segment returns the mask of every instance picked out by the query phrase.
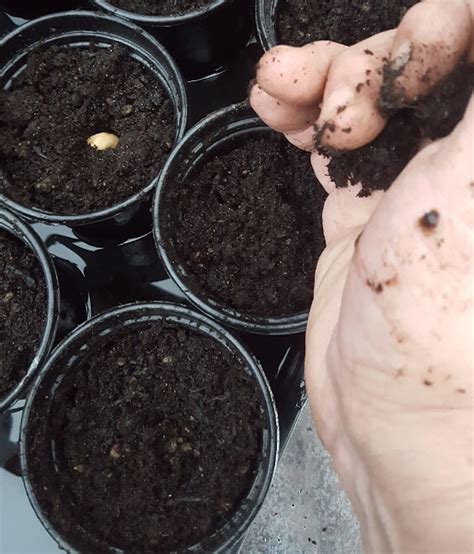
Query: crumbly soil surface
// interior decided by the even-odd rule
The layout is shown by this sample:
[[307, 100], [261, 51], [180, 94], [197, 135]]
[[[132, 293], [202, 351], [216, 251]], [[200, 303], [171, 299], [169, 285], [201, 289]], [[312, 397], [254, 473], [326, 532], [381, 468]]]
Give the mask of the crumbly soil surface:
[[[23, 205], [54, 213], [69, 215], [88, 213], [112, 206], [139, 192], [158, 174], [173, 145], [175, 134], [175, 124], [172, 103], [159, 81], [140, 64], [132, 59], [123, 47], [99, 48], [92, 45], [85, 49], [55, 46], [36, 50], [29, 55], [25, 70], [14, 80], [10, 89], [0, 91], [0, 193]], [[100, 151], [87, 144], [87, 138], [99, 132], [112, 133], [119, 137], [119, 145], [114, 149]]]
[[276, 30], [278, 42], [295, 46], [301, 46], [309, 42], [320, 40], [328, 40], [347, 45], [352, 45], [380, 32], [396, 27], [408, 9], [419, 1], [419, 0], [311, 0], [279, 0], [276, 15]]
[[0, 229], [0, 399], [16, 386], [25, 375], [38, 347], [45, 324], [46, 310], [46, 290], [43, 272], [34, 254], [28, 246], [8, 232]]
[[276, 133], [269, 132], [237, 141], [215, 153], [185, 182], [174, 181], [164, 190], [161, 229], [164, 242], [174, 262], [185, 268], [187, 282], [192, 290], [205, 297], [211, 297], [228, 306], [247, 314], [258, 316], [281, 316], [300, 312], [309, 308], [312, 299], [314, 274], [317, 261], [325, 245], [321, 219], [326, 193], [314, 177], [308, 154], [298, 150]]
[[212, 0], [125, 0], [109, 0], [111, 4], [117, 7], [128, 11], [146, 15], [156, 15], [160, 16], [181, 15], [195, 10], [210, 4]]
[[362, 183], [363, 187], [359, 195], [365, 196], [378, 189], [385, 190], [391, 185], [418, 150], [423, 140], [434, 140], [449, 135], [462, 118], [472, 93], [474, 82], [474, 66], [462, 62], [448, 78], [437, 85], [429, 95], [410, 106], [405, 107], [387, 94], [382, 95], [383, 110], [389, 115], [399, 108], [390, 118], [385, 129], [372, 143], [356, 150], [344, 152], [328, 152], [320, 148], [320, 152], [331, 154], [331, 159], [328, 168], [328, 174], [338, 187], [344, 187], [348, 184]]
[[[129, 553], [166, 552], [194, 544], [211, 534], [229, 520], [252, 485], [262, 446], [263, 414], [259, 391], [235, 354], [223, 349], [217, 341], [181, 327], [155, 323], [102, 337], [65, 377], [56, 393], [46, 426], [42, 419], [44, 404], [39, 400], [30, 421], [28, 446], [34, 487], [41, 505], [57, 529], [74, 545], [84, 552], [105, 552], [110, 544]], [[51, 440], [55, 441], [59, 471], [53, 475], [51, 461], [47, 453]]]

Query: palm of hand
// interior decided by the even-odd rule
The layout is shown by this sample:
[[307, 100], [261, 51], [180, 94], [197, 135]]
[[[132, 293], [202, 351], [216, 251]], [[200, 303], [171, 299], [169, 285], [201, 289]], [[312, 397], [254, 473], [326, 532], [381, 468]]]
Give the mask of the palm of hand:
[[[369, 551], [428, 551], [457, 552], [472, 549], [472, 521], [474, 510], [472, 487], [473, 457], [472, 413], [473, 393], [473, 300], [474, 228], [473, 205], [474, 191], [471, 152], [473, 142], [474, 101], [453, 135], [422, 150], [386, 194], [377, 192], [368, 199], [356, 198], [357, 188], [335, 189], [325, 176], [323, 160], [313, 153], [314, 170], [329, 193], [323, 216], [328, 247], [320, 259], [316, 273], [315, 296], [307, 332], [306, 382], [313, 414], [321, 438], [333, 456], [334, 465], [360, 519], [365, 542]], [[287, 115], [294, 122], [294, 107], [266, 105], [265, 93], [252, 93], [250, 102], [295, 144], [305, 147], [309, 131], [285, 127]], [[305, 121], [313, 108], [303, 107]], [[328, 57], [341, 54], [337, 47]]]
[[[366, 226], [360, 225], [344, 229], [340, 224], [318, 265], [314, 302], [307, 333], [306, 383], [313, 413], [321, 437], [333, 456], [335, 467], [356, 508], [370, 551], [411, 551], [431, 549], [446, 552], [461, 552], [472, 527], [472, 426], [473, 354], [471, 345], [473, 324], [472, 305], [473, 288], [472, 277], [474, 242], [472, 209], [473, 193], [470, 147], [473, 143], [474, 103], [462, 126], [449, 138], [428, 147], [416, 158], [375, 208], [377, 199], [372, 200], [373, 214]], [[340, 203], [331, 202], [331, 192], [325, 211], [325, 221], [334, 229], [333, 221], [340, 218]], [[354, 219], [361, 200], [352, 196], [350, 202]], [[426, 530], [431, 528], [436, 521], [436, 532], [432, 532], [427, 543]]]

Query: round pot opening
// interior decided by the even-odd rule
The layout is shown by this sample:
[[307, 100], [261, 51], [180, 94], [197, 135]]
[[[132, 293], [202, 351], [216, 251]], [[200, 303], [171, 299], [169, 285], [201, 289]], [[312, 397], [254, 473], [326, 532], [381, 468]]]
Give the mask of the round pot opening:
[[317, 260], [325, 245], [321, 217], [326, 194], [311, 172], [309, 156], [293, 147], [278, 134], [266, 127], [246, 105], [238, 104], [211, 114], [189, 131], [168, 161], [158, 184], [153, 209], [155, 242], [160, 256], [169, 274], [195, 306], [217, 319], [237, 329], [264, 334], [290, 334], [304, 331], [312, 298], [314, 272]]
[[[278, 427], [275, 406], [269, 386], [262, 371], [253, 358], [231, 334], [215, 322], [185, 307], [163, 303], [149, 303], [123, 306], [96, 317], [74, 331], [54, 351], [35, 382], [27, 401], [22, 422], [20, 452], [23, 480], [32, 505], [44, 526], [62, 548], [70, 552], [111, 551], [141, 551], [226, 552], [243, 534], [256, 514], [268, 490], [274, 472], [278, 450]], [[198, 522], [209, 525], [196, 543], [180, 544], [194, 532]], [[245, 493], [238, 499], [229, 492], [240, 482], [247, 483]], [[251, 472], [243, 453], [251, 451], [255, 456]], [[213, 488], [225, 476], [227, 487]], [[223, 429], [235, 435], [223, 441]], [[257, 444], [253, 442], [257, 426], [260, 430]], [[206, 519], [210, 512], [215, 516], [211, 524]], [[173, 526], [182, 533], [173, 536]], [[103, 368], [97, 374], [95, 363]]]
[[[141, 110], [139, 103], [140, 90], [138, 84], [145, 90], [147, 85], [139, 82], [141, 78], [157, 81], [164, 92], [163, 102], [171, 102], [174, 120], [174, 135], [167, 145], [168, 151], [178, 142], [184, 133], [187, 119], [187, 96], [184, 82], [175, 64], [164, 48], [153, 38], [129, 22], [113, 17], [90, 12], [75, 11], [44, 17], [33, 21], [12, 32], [0, 41], [0, 85], [8, 90], [12, 81], [24, 72], [28, 54], [66, 45], [71, 49], [71, 55], [86, 57], [91, 51], [90, 43], [96, 46], [95, 57], [104, 56], [105, 47], [110, 58], [118, 51], [130, 61], [131, 67], [136, 70], [137, 111]], [[64, 224], [84, 230], [95, 225], [105, 227], [109, 223], [116, 226], [125, 226], [146, 208], [160, 170], [150, 166], [151, 176], [140, 190], [123, 193], [124, 198], [104, 208], [92, 208], [88, 213], [54, 213], [50, 210], [27, 206], [0, 194], [0, 199], [12, 209], [28, 220]], [[81, 110], [87, 115], [87, 110], [94, 109], [93, 101], [84, 94], [76, 99], [71, 92], [71, 104], [78, 102], [78, 107], [74, 107], [77, 122], [81, 120]], [[104, 115], [104, 128], [91, 129], [90, 140], [102, 131], [107, 131], [108, 136], [113, 135], [107, 127], [107, 117], [118, 107], [110, 97], [109, 111]], [[108, 92], [122, 94], [118, 87], [111, 91], [106, 89], [107, 83], [105, 78], [96, 120], [101, 117], [100, 108], [105, 103]], [[98, 142], [86, 144], [86, 137], [80, 136], [80, 142], [92, 151], [102, 149]], [[121, 111], [117, 117], [122, 121], [135, 115]], [[150, 93], [146, 110], [152, 111], [154, 98]], [[126, 105], [124, 99], [124, 105], [120, 109], [134, 110], [134, 105]], [[127, 171], [134, 172], [134, 166], [131, 157], [128, 163], [130, 167]], [[99, 186], [102, 181], [100, 175], [93, 177]], [[126, 181], [125, 165], [120, 179]], [[118, 153], [128, 152], [128, 145], [124, 142], [124, 149]], [[47, 153], [38, 152], [38, 156], [47, 159]], [[112, 157], [114, 147], [105, 145], [109, 149]], [[37, 186], [45, 187], [42, 178]], [[167, 153], [163, 150], [163, 164]], [[74, 176], [74, 167], [68, 171]], [[139, 113], [143, 120], [145, 111]], [[36, 196], [41, 194], [40, 187]]]
[[97, 7], [103, 10], [132, 20], [138, 24], [148, 24], [152, 23], [157, 24], [176, 25], [200, 18], [204, 17], [214, 10], [222, 8], [227, 3], [232, 0], [210, 0], [201, 6], [189, 10], [182, 13], [170, 13], [169, 15], [147, 14], [123, 7], [119, 7], [113, 2], [106, 0], [91, 0]]
[[[22, 350], [18, 350], [14, 341], [2, 346], [2, 365], [8, 365], [12, 364], [16, 366], [14, 375], [0, 375], [4, 379], [13, 382], [11, 386], [0, 392], [0, 413], [6, 411], [25, 391], [34, 375], [42, 365], [49, 353], [55, 337], [59, 314], [59, 288], [55, 269], [51, 259], [40, 239], [34, 230], [9, 211], [0, 206], [0, 233], [10, 235], [28, 248], [29, 252], [23, 252], [15, 246], [15, 252], [23, 255], [17, 260], [23, 264], [30, 263], [28, 257], [30, 252], [34, 257], [35, 261], [30, 268], [20, 269], [14, 269], [16, 275], [28, 290], [19, 300], [14, 297], [16, 291], [6, 291], [0, 301], [2, 305], [2, 327], [13, 324], [20, 330], [21, 326], [20, 318], [24, 317], [23, 313], [16, 314], [16, 305], [28, 302], [29, 311], [25, 323], [28, 329], [28, 333], [35, 332], [34, 327], [36, 316], [40, 317], [40, 312], [44, 313], [38, 335], [34, 341], [36, 345], [31, 344], [25, 357]], [[33, 300], [33, 296], [39, 296], [43, 306], [33, 310], [38, 299]], [[37, 279], [42, 279], [41, 293], [36, 286]], [[3, 350], [8, 344], [11, 348], [11, 354]], [[5, 280], [2, 285], [10, 281], [5, 272]], [[23, 368], [23, 357], [28, 359]], [[31, 277], [31, 272], [35, 273], [35, 278]], [[30, 293], [31, 287], [35, 287], [34, 291]]]

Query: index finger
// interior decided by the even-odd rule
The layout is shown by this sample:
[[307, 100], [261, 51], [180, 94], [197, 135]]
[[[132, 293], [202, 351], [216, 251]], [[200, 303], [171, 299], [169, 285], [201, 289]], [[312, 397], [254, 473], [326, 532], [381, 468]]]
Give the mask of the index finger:
[[257, 66], [256, 80], [259, 86], [268, 94], [279, 100], [296, 105], [305, 105], [318, 103], [322, 97], [329, 69], [334, 59], [348, 47], [329, 41], [317, 41], [301, 47], [281, 46], [274, 47], [264, 54]]

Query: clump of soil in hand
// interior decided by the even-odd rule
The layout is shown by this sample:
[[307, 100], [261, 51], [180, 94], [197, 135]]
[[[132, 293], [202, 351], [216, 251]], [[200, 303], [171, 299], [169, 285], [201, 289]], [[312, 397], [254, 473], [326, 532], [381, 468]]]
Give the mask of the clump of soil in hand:
[[207, 297], [211, 297], [246, 314], [262, 316], [279, 316], [297, 313], [309, 308], [313, 293], [314, 274], [317, 261], [325, 245], [322, 228], [321, 215], [326, 193], [316, 180], [310, 166], [308, 154], [298, 150], [276, 133], [268, 132], [229, 145], [209, 158], [206, 163], [184, 182], [172, 182], [164, 192], [161, 228], [163, 239], [174, 262], [185, 268], [187, 282], [191, 289]]
[[277, 42], [294, 46], [301, 46], [309, 42], [321, 40], [329, 40], [349, 46], [368, 38], [373, 35], [396, 27], [409, 8], [420, 0], [392, 0], [383, 2], [379, 0], [279, 0], [276, 13]]
[[46, 291], [43, 272], [34, 254], [28, 246], [8, 232], [0, 229], [0, 398], [3, 397], [15, 387], [25, 375], [38, 347], [45, 324], [46, 300]]
[[[262, 446], [263, 415], [259, 392], [237, 356], [223, 347], [215, 340], [183, 327], [154, 323], [101, 338], [66, 375], [55, 395], [47, 426], [41, 423], [42, 406], [31, 421], [29, 447], [34, 488], [42, 506], [57, 529], [82, 551], [105, 552], [110, 545], [130, 552], [166, 552], [192, 545], [209, 536], [229, 520], [252, 485]], [[55, 440], [58, 471], [53, 477], [45, 450], [50, 447], [50, 440]]]
[[[404, 91], [398, 91], [393, 85], [400, 72], [391, 70], [388, 64], [384, 69], [384, 84], [381, 91], [380, 110], [390, 115], [403, 108], [413, 111], [422, 131], [424, 137], [434, 140], [444, 137], [451, 133], [462, 118], [469, 102], [474, 86], [474, 65], [462, 61], [447, 78], [434, 87], [430, 94], [411, 105], [404, 103], [401, 99]], [[429, 75], [421, 77], [422, 79], [429, 78]], [[395, 96], [392, 91], [398, 92]]]
[[[452, 72], [450, 76], [436, 86], [430, 94], [409, 106], [403, 107], [391, 117], [382, 133], [371, 143], [353, 151], [339, 152], [318, 147], [318, 151], [331, 157], [328, 167], [328, 173], [337, 187], [344, 187], [348, 185], [362, 184], [361, 196], [369, 195], [372, 190], [387, 190], [419, 149], [422, 141], [427, 139], [434, 140], [444, 137], [451, 133], [462, 118], [471, 96], [474, 83], [474, 65], [462, 63]], [[386, 93], [382, 98], [383, 110], [389, 115], [400, 106], [398, 99], [388, 102]]]
[[188, 12], [196, 10], [209, 4], [213, 0], [179, 0], [178, 2], [175, 0], [109, 0], [110, 4], [127, 11], [147, 15], [169, 16], [172, 15], [182, 15]]
[[[172, 103], [159, 81], [141, 65], [132, 59], [125, 48], [115, 45], [110, 48], [100, 48], [92, 45], [88, 48], [54, 47], [38, 49], [30, 53], [25, 69], [13, 81], [9, 90], [0, 90], [0, 193], [25, 206], [68, 215], [88, 213], [109, 207], [123, 201], [146, 187], [159, 172], [172, 147], [175, 136], [175, 125]], [[120, 139], [117, 147], [101, 151], [89, 145], [87, 139], [97, 133], [115, 134]]]

